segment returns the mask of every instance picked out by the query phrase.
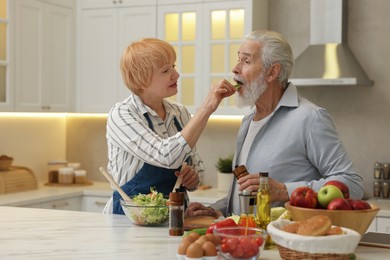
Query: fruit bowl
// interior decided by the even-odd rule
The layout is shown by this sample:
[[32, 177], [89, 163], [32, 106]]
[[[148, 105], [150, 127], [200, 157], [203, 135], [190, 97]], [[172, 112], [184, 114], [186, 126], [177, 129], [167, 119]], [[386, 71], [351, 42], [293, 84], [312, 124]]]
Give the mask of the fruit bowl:
[[337, 235], [315, 236], [307, 236], [290, 233], [282, 230], [283, 227], [293, 222], [289, 220], [281, 219], [283, 220], [272, 221], [267, 227], [267, 231], [278, 248], [280, 256], [284, 259], [349, 259], [350, 254], [353, 254], [360, 241], [360, 234], [351, 229], [341, 227], [343, 234]]
[[267, 237], [267, 232], [263, 229], [256, 228], [236, 227], [226, 227], [224, 228], [217, 228], [213, 230], [214, 234], [220, 238], [221, 242], [217, 247], [217, 249], [222, 256], [226, 259], [242, 259], [253, 260], [257, 259], [260, 255], [264, 247], [265, 241]]
[[319, 215], [323, 215], [328, 216], [331, 220], [333, 225], [348, 228], [354, 230], [363, 236], [380, 209], [375, 205], [371, 203], [371, 209], [361, 210], [337, 210], [317, 209], [291, 206], [289, 202], [286, 202], [285, 205], [286, 209], [289, 210], [292, 219], [296, 221], [301, 220], [305, 220], [314, 216]]
[[169, 207], [164, 205], [162, 206], [144, 206], [136, 205], [130, 201], [121, 200], [120, 202], [123, 210], [125, 214], [133, 224], [141, 226], [156, 226], [167, 225], [169, 218]]

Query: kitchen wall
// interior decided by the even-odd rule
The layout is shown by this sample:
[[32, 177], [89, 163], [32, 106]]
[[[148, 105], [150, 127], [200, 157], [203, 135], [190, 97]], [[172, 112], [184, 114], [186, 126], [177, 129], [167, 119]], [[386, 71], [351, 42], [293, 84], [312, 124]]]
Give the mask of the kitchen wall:
[[[369, 77], [376, 83], [372, 87], [329, 87], [299, 88], [300, 94], [328, 110], [333, 117], [336, 127], [345, 146], [358, 171], [363, 177], [367, 194], [372, 195], [372, 168], [375, 161], [390, 162], [390, 119], [389, 115], [390, 107], [390, 75], [387, 68], [387, 62], [390, 58], [390, 51], [388, 47], [390, 39], [390, 16], [386, 13], [390, 8], [390, 0], [349, 0], [348, 37], [349, 45]], [[0, 154], [12, 155], [15, 159], [15, 164], [31, 167], [41, 181], [46, 179], [46, 164], [48, 160], [65, 158], [71, 161], [80, 161], [92, 180], [104, 180], [97, 170], [99, 166], [105, 166], [107, 162], [107, 151], [105, 137], [105, 116], [96, 116], [90, 117], [73, 115], [44, 117], [8, 116], [0, 113]], [[270, 5], [270, 29], [279, 31], [285, 35], [291, 43], [295, 56], [299, 55], [309, 43], [309, 0], [271, 0]], [[229, 120], [211, 119], [198, 144], [198, 150], [203, 158], [206, 168], [205, 183], [216, 187], [215, 163], [218, 157], [227, 155], [234, 151], [235, 139], [240, 119]]]

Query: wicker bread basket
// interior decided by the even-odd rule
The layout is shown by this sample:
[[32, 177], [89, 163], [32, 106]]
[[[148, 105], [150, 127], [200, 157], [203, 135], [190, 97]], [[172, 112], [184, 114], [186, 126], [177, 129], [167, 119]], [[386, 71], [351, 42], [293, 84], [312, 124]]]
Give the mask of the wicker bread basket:
[[300, 259], [349, 259], [357, 247], [360, 240], [360, 234], [353, 230], [346, 228], [342, 228], [345, 234], [340, 235], [324, 236], [315, 237], [311, 236], [305, 236], [289, 233], [281, 230], [282, 227], [292, 222], [291, 221], [282, 219], [283, 220], [274, 221], [269, 224], [267, 228], [267, 231], [277, 246], [282, 259], [289, 259], [293, 260]]

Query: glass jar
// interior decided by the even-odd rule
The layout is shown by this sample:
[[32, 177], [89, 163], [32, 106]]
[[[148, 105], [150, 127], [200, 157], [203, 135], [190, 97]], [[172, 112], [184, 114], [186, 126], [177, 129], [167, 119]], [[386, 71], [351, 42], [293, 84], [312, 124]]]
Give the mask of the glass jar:
[[390, 164], [388, 163], [384, 163], [383, 166], [383, 179], [387, 180], [390, 179]]
[[74, 183], [74, 169], [70, 167], [62, 167], [64, 168], [59, 168], [58, 172], [59, 174], [59, 179], [58, 177], [59, 183], [64, 184], [70, 184]]
[[87, 182], [86, 174], [87, 174], [86, 170], [76, 170], [74, 171], [75, 179], [75, 183], [79, 184], [83, 184]]
[[373, 196], [377, 198], [379, 198], [381, 195], [381, 183], [379, 181], [375, 181], [373, 187]]
[[376, 162], [374, 164], [374, 179], [381, 179], [382, 171], [383, 171], [383, 167], [382, 163]]
[[67, 165], [67, 161], [63, 160], [51, 160], [53, 161], [48, 161], [48, 182], [51, 183], [58, 183], [59, 181], [59, 168], [66, 167]]

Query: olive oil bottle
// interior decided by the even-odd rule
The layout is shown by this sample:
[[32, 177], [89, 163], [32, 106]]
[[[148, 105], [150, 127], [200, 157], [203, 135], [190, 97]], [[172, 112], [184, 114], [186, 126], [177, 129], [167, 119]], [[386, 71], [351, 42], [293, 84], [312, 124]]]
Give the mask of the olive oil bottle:
[[[271, 206], [269, 186], [268, 179], [268, 173], [264, 173], [260, 172], [259, 175], [260, 181], [259, 185], [259, 189], [257, 193], [257, 198], [256, 219], [258, 227], [263, 229], [265, 230], [267, 229], [267, 225], [271, 222]], [[271, 248], [273, 244], [271, 239], [269, 235], [268, 236], [265, 245], [265, 249], [267, 249]]]

